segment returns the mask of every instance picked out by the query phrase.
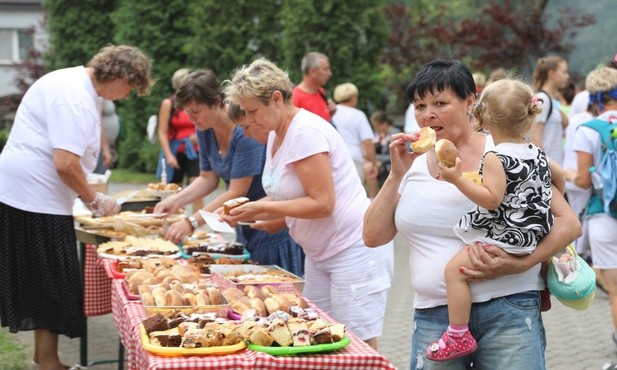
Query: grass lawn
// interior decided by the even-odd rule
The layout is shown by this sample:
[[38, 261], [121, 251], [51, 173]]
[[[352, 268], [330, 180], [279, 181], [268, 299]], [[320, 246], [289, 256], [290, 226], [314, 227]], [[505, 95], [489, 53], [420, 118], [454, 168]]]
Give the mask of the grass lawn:
[[23, 370], [27, 369], [26, 360], [27, 353], [22, 346], [12, 342], [10, 334], [6, 330], [2, 329], [0, 331], [0, 368], [7, 370]]
[[156, 178], [154, 174], [142, 173], [136, 172], [129, 170], [116, 168], [112, 170], [110, 180], [111, 182], [122, 183], [155, 183], [161, 181]]

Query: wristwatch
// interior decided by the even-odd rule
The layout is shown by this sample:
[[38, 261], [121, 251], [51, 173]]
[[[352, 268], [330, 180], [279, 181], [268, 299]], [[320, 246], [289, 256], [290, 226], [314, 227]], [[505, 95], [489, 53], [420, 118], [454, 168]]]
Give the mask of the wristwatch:
[[192, 226], [193, 230], [195, 230], [200, 226], [199, 221], [193, 216], [191, 216], [187, 218], [187, 219], [191, 226]]

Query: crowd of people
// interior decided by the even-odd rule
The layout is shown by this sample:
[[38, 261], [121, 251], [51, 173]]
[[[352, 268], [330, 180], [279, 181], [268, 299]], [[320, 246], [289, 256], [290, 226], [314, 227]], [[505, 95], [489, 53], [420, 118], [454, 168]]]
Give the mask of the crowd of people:
[[[617, 331], [617, 222], [609, 193], [617, 191], [609, 183], [602, 194], [592, 190], [595, 175], [607, 172], [605, 127], [617, 122], [617, 69], [609, 65], [588, 73], [584, 90], [575, 94], [565, 58], [552, 55], [537, 59], [532, 84], [510, 77], [505, 69], [495, 69], [488, 79], [456, 59], [437, 59], [426, 64], [414, 75], [405, 92], [410, 103], [402, 133], [385, 111], [374, 111], [369, 117], [357, 107], [360, 91], [351, 81], [336, 86], [330, 100], [324, 87], [332, 75], [328, 55], [312, 51], [301, 60], [302, 79], [296, 86], [281, 67], [262, 57], [238, 68], [224, 84], [211, 69], [179, 69], [172, 77], [173, 94], [162, 100], [158, 117], [158, 137], [161, 148], [158, 175], [184, 187], [180, 192], [157, 203], [154, 213], [172, 213], [192, 203], [188, 218], [170, 225], [164, 237], [178, 244], [206, 222], [201, 212], [210, 212], [235, 227], [236, 237], [260, 265], [277, 265], [305, 279], [303, 295], [375, 349], [382, 333], [388, 292], [393, 278], [393, 239], [398, 234], [409, 251], [410, 278], [414, 289], [411, 368], [442, 369], [477, 368], [545, 368], [546, 339], [541, 312], [551, 307], [545, 277], [546, 262], [575, 241], [577, 252], [592, 262], [610, 297], [613, 322]], [[153, 84], [151, 60], [135, 47], [110, 45], [100, 50], [87, 65], [50, 72], [30, 87], [19, 107], [10, 137], [0, 157], [0, 320], [12, 332], [34, 330], [35, 346], [33, 361], [41, 369], [65, 369], [58, 356], [58, 335], [84, 336], [83, 296], [73, 230], [72, 203], [78, 196], [95, 217], [114, 214], [121, 209], [114, 198], [95, 191], [85, 179], [98, 166], [109, 166], [111, 158], [104, 121], [104, 111], [113, 111], [113, 100], [125, 98], [134, 90], [146, 95]], [[423, 153], [410, 151], [410, 143], [419, 140], [417, 131], [428, 126], [435, 131], [437, 139], [449, 139], [457, 149], [457, 159], [447, 166], [433, 149]], [[223, 215], [223, 202], [242, 196], [250, 201]], [[221, 179], [226, 187], [204, 206], [204, 197], [215, 192]]]

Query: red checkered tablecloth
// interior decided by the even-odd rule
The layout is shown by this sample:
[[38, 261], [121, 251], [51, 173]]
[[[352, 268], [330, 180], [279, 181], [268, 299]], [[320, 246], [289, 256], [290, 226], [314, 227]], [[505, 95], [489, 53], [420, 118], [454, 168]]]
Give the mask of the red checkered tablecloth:
[[[379, 370], [396, 369], [384, 356], [367, 345], [352, 333], [347, 333], [351, 340], [350, 344], [342, 349], [331, 353], [290, 356], [272, 356], [265, 353], [252, 351], [247, 349], [233, 354], [218, 356], [200, 356], [166, 357], [154, 355], [147, 352], [142, 348], [139, 331], [140, 322], [147, 317], [140, 301], [131, 301], [127, 299], [121, 280], [115, 280], [112, 284], [112, 309], [115, 322], [126, 350], [127, 366], [128, 370], [137, 369], [159, 370], [170, 369], [193, 369], [202, 368], [226, 370], [273, 369], [304, 369], [308, 370], [329, 369], [352, 369], [356, 370], [369, 369]], [[315, 306], [315, 308], [325, 320], [333, 320]]]
[[86, 317], [102, 315], [112, 312], [111, 307], [111, 280], [108, 276], [98, 257], [97, 250], [97, 246], [90, 244], [85, 244], [83, 280], [84, 290], [84, 313]]

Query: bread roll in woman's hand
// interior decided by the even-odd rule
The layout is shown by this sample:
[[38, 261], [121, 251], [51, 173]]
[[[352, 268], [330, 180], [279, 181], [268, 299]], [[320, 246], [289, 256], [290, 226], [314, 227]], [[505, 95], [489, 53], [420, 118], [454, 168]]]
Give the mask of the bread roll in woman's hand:
[[456, 162], [456, 158], [459, 157], [459, 153], [456, 147], [450, 140], [446, 139], [441, 139], [436, 142], [435, 147], [435, 152], [437, 157], [441, 164], [449, 168], [453, 167]]
[[415, 134], [418, 135], [416, 140], [412, 140], [410, 144], [411, 149], [415, 153], [422, 154], [428, 151], [434, 147], [436, 142], [436, 132], [430, 127], [423, 127], [420, 131]]

